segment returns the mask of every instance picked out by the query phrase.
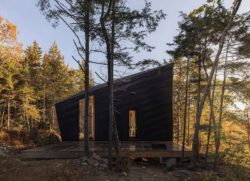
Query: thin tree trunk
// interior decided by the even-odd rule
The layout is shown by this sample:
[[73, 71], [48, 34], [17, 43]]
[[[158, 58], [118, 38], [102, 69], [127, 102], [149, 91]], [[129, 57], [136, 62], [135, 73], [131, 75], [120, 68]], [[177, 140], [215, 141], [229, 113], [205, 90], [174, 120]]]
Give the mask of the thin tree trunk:
[[110, 89], [109, 90], [110, 100], [109, 104], [110, 112], [109, 110], [110, 122], [111, 124], [109, 125], [113, 127], [110, 133], [112, 138], [110, 138], [110, 141], [115, 143], [114, 144], [116, 152], [116, 157], [118, 160], [119, 154], [119, 140], [118, 133], [115, 116], [114, 96], [114, 87], [113, 80], [114, 64], [115, 56], [114, 58], [115, 44], [115, 31], [116, 21], [115, 17], [116, 9], [116, 0], [112, 0], [111, 17], [112, 21], [111, 28], [111, 35], [110, 39], [111, 45], [110, 43], [111, 53], [111, 60], [109, 65], [108, 63], [109, 76], [110, 74], [109, 81], [109, 85]]
[[182, 158], [184, 158], [185, 145], [186, 137], [186, 128], [187, 112], [188, 96], [188, 91], [189, 75], [189, 59], [187, 59], [187, 63], [186, 76], [185, 94], [184, 112], [183, 130], [183, 134], [182, 147]]
[[190, 116], [191, 102], [191, 96], [189, 95], [188, 101], [189, 99], [188, 104], [188, 115], [187, 130], [187, 145], [191, 144], [190, 143]]
[[[197, 93], [197, 98], [196, 111], [195, 126], [194, 125], [195, 129], [195, 130], [199, 130], [200, 128], [200, 123], [198, 118], [199, 116], [199, 110], [198, 112], [200, 103], [201, 89], [201, 62], [199, 59], [198, 64], [198, 76]], [[192, 159], [197, 159], [197, 158], [199, 154], [199, 134], [195, 132], [194, 135], [193, 144], [193, 148], [197, 148], [194, 150], [193, 149], [193, 154], [195, 158]]]
[[111, 43], [109, 35], [107, 31], [105, 22], [106, 22], [108, 16], [110, 15], [111, 9], [113, 5], [113, 0], [110, 0], [109, 3], [108, 8], [106, 13], [104, 12], [105, 10], [105, 3], [103, 0], [102, 5], [102, 12], [100, 18], [101, 27], [104, 38], [105, 39], [107, 54], [106, 53], [108, 64], [108, 83], [109, 101], [109, 140], [108, 159], [108, 163], [110, 170], [112, 167], [112, 146], [113, 138], [112, 140], [113, 134], [113, 115], [114, 117], [113, 104], [114, 99], [113, 90], [113, 59], [111, 47]]
[[50, 133], [53, 129], [53, 118], [54, 120], [53, 113], [53, 108], [52, 110], [53, 100], [52, 103], [50, 107]]
[[4, 104], [3, 109], [1, 116], [1, 127], [5, 126], [4, 125], [4, 120], [5, 112], [6, 104], [5, 106]]
[[180, 140], [179, 136], [180, 138], [179, 132], [180, 134], [180, 108], [178, 108], [178, 114], [177, 118], [178, 116], [177, 123], [177, 143], [179, 143], [179, 138]]
[[[116, 11], [116, 2], [117, 1], [113, 0], [112, 9], [111, 19], [112, 19], [111, 37], [111, 43], [112, 61], [112, 65], [110, 65], [112, 69], [112, 85], [113, 83], [113, 72], [115, 56], [115, 33], [116, 19], [115, 15]], [[113, 98], [112, 102], [113, 106], [112, 105], [113, 119], [112, 117], [113, 123], [113, 132], [114, 144], [116, 152], [116, 156], [118, 160], [119, 154], [119, 138], [118, 134], [117, 125], [115, 117], [115, 113], [114, 98], [114, 85], [113, 87]]]
[[84, 64], [85, 76], [84, 86], [85, 90], [85, 104], [84, 123], [84, 150], [86, 155], [89, 155], [89, 115], [89, 61], [90, 43], [90, 12], [91, 0], [85, 0], [87, 10], [86, 11], [85, 20], [84, 18], [85, 24], [85, 60]]
[[[207, 137], [207, 141], [205, 155], [206, 160], [207, 160], [209, 151], [210, 140], [211, 134], [212, 122], [213, 120], [213, 125], [215, 125], [215, 118], [213, 106], [214, 106], [214, 99], [216, 86], [217, 76], [217, 70], [216, 68], [214, 80], [212, 94], [212, 98], [210, 94], [209, 96], [210, 112], [209, 123], [208, 133]], [[216, 130], [215, 132], [215, 137], [216, 135]]]
[[229, 43], [229, 39], [227, 43], [226, 54], [224, 68], [224, 74], [222, 86], [221, 95], [219, 111], [218, 125], [216, 126], [217, 131], [216, 142], [215, 154], [214, 169], [216, 169], [217, 164], [219, 157], [219, 153], [221, 137], [222, 120], [223, 108], [224, 101], [225, 89], [227, 74], [227, 65], [228, 59]]
[[249, 113], [250, 109], [249, 111], [250, 107], [250, 104], [248, 104], [249, 106], [247, 108], [247, 114], [248, 128], [247, 132], [248, 136], [248, 146], [250, 150], [250, 120], [249, 115], [250, 111]]
[[[43, 120], [45, 126], [46, 124], [46, 84], [44, 83], [43, 97]], [[46, 125], [44, 128], [45, 130]]]
[[233, 4], [232, 13], [232, 14], [230, 17], [227, 25], [223, 31], [222, 34], [219, 44], [219, 47], [214, 60], [210, 73], [207, 86], [203, 95], [197, 111], [197, 118], [196, 122], [197, 126], [195, 126], [194, 137], [193, 145], [192, 150], [192, 162], [194, 166], [197, 159], [198, 148], [199, 149], [197, 142], [198, 137], [200, 128], [199, 126], [202, 113], [203, 109], [207, 96], [208, 96], [212, 81], [215, 70], [216, 69], [219, 62], [219, 59], [224, 45], [225, 39], [231, 26], [235, 16], [241, 4], [242, 0], [235, 0]]
[[53, 131], [54, 130], [55, 120], [55, 115], [54, 104], [55, 104], [54, 101], [51, 108], [52, 114], [52, 124], [51, 128], [53, 128], [51, 130]]
[[[215, 91], [217, 79], [217, 69], [216, 67], [214, 78], [213, 85], [212, 98], [211, 96], [211, 92], [209, 89], [209, 97], [208, 95], [209, 102], [210, 112], [209, 125], [207, 141], [206, 148], [205, 158], [207, 159], [209, 148], [211, 132], [211, 131], [212, 122], [214, 126], [215, 124], [215, 120], [214, 105], [214, 101]], [[207, 81], [208, 81], [208, 74], [206, 66], [203, 60], [203, 67]], [[214, 130], [214, 134], [216, 138], [217, 133], [215, 128]], [[216, 143], [216, 140], [215, 141]]]
[[28, 116], [28, 108], [27, 110], [28, 106], [27, 93], [25, 96], [25, 117], [27, 125], [27, 130], [30, 131], [30, 124]]
[[114, 103], [114, 94], [113, 89], [114, 91], [113, 84], [113, 62], [112, 58], [111, 58], [108, 63], [108, 79], [109, 95], [109, 156], [109, 165], [111, 168], [112, 162], [112, 146], [113, 138], [112, 140], [113, 134], [113, 125], [114, 109], [113, 111]]
[[248, 129], [248, 146], [250, 150], [250, 124], [249, 113], [249, 109], [247, 113]]
[[11, 129], [10, 128], [10, 92], [8, 92], [8, 97], [7, 110], [7, 130]]

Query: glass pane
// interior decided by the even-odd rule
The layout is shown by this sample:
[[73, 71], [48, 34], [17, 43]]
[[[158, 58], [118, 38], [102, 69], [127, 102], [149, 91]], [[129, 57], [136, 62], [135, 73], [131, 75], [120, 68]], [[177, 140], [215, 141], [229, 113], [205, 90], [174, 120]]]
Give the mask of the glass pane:
[[133, 138], [136, 137], [136, 111], [134, 110], [129, 110], [129, 137]]

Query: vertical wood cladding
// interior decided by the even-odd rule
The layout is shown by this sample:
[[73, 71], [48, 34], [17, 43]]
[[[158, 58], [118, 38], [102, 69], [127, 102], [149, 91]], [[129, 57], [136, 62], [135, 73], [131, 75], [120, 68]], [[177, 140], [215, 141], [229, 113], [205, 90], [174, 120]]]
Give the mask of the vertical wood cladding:
[[[136, 140], [141, 141], [171, 141], [173, 133], [172, 102], [173, 69], [173, 65], [169, 64], [161, 67], [143, 72], [119, 79], [115, 83], [115, 116], [117, 124], [120, 141]], [[84, 92], [83, 92], [57, 104], [56, 107], [60, 130], [63, 141], [77, 141], [79, 138], [79, 99], [84, 98]], [[104, 85], [94, 87], [90, 90], [90, 94], [95, 96], [95, 140], [100, 141], [108, 141], [108, 87]], [[129, 110], [135, 110], [137, 123], [136, 138], [129, 138]]]

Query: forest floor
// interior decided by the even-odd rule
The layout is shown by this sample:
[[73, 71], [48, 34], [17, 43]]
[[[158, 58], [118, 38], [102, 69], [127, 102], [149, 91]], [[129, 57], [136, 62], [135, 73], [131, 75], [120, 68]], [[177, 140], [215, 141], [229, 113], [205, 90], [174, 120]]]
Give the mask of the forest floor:
[[142, 181], [199, 181], [208, 180], [206, 181], [227, 180], [225, 181], [233, 180], [249, 180], [250, 177], [240, 175], [239, 179], [231, 177], [229, 172], [222, 169], [224, 167], [219, 168], [217, 172], [212, 172], [210, 168], [206, 166], [195, 170], [190, 170], [182, 168], [176, 168], [170, 171], [166, 169], [165, 165], [144, 163], [145, 162], [130, 162], [129, 166], [127, 171], [111, 171], [106, 167], [102, 168], [87, 164], [80, 164], [79, 159], [57, 160], [24, 160], [12, 155], [10, 156], [0, 156], [0, 180], [5, 181], [53, 181], [78, 181], [82, 180], [91, 181]]
[[125, 160], [125, 162], [120, 162], [119, 167], [119, 171], [110, 171], [107, 167], [107, 160], [101, 158], [97, 155], [90, 157], [92, 158], [70, 159], [54, 159], [46, 160], [24, 159], [19, 158], [19, 149], [22, 149], [35, 146], [19, 144], [22, 143], [14, 138], [11, 145], [10, 144], [2, 139], [0, 142], [0, 181], [68, 181], [83, 181], [81, 180], [91, 181], [145, 181], [219, 181], [223, 180], [228, 181], [246, 181], [250, 180], [250, 169], [238, 166], [230, 166], [223, 162], [220, 163], [218, 168], [215, 173], [212, 170], [212, 163], [203, 162], [199, 163], [198, 169], [192, 170], [187, 169], [187, 165], [184, 167], [173, 167], [170, 171], [164, 164], [160, 164], [159, 160], [149, 161], [142, 160], [138, 161], [129, 160]]
[[140, 163], [133, 163], [129, 166], [129, 170], [126, 172], [121, 172], [111, 171], [107, 168], [101, 168], [88, 165], [80, 165], [78, 160], [22, 160], [16, 157], [0, 157], [0, 180], [7, 181], [23, 181], [21, 180], [34, 181], [34, 180], [41, 181], [51, 180], [66, 181], [91, 180], [98, 181], [138, 181], [144, 180], [151, 181], [162, 181], [160, 180], [169, 181], [183, 181], [181, 180], [189, 181], [204, 180], [204, 178], [208, 176], [209, 173], [204, 170], [195, 171], [191, 171], [182, 169], [178, 169], [171, 171], [167, 171], [163, 165], [144, 165]]

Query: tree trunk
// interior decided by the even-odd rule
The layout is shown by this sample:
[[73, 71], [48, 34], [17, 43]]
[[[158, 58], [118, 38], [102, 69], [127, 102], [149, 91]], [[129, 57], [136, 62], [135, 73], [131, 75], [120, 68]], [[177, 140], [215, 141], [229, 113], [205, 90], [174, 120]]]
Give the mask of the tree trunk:
[[1, 116], [1, 127], [5, 126], [4, 125], [4, 120], [5, 112], [6, 104], [5, 106], [4, 104], [3, 109]]
[[224, 67], [223, 84], [222, 82], [221, 95], [219, 111], [218, 125], [216, 127], [217, 132], [216, 139], [215, 157], [214, 166], [214, 171], [216, 168], [219, 157], [219, 153], [221, 137], [222, 120], [223, 108], [224, 101], [225, 87], [227, 75], [227, 65], [228, 59], [229, 43], [229, 39], [227, 42], [226, 54]]
[[246, 104], [249, 106], [246, 108], [247, 112], [247, 118], [248, 126], [247, 130], [248, 138], [248, 146], [250, 150], [250, 120], [249, 116], [250, 110], [249, 111], [250, 107], [250, 104]]
[[189, 75], [189, 59], [187, 59], [186, 77], [185, 93], [185, 97], [184, 110], [184, 114], [183, 129], [183, 133], [182, 148], [182, 158], [184, 158], [185, 145], [186, 137], [186, 128], [187, 112], [188, 96], [188, 91]]
[[88, 156], [89, 154], [89, 129], [88, 131], [89, 125], [89, 62], [90, 44], [90, 12], [91, 0], [85, 0], [87, 10], [86, 11], [85, 20], [84, 18], [85, 24], [85, 60], [84, 64], [85, 76], [84, 86], [85, 90], [85, 96], [84, 101], [85, 99], [84, 116], [84, 150], [86, 155]]
[[[113, 72], [115, 56], [115, 33], [116, 19], [115, 15], [116, 11], [116, 2], [117, 1], [113, 0], [112, 9], [111, 19], [112, 19], [111, 37], [111, 43], [112, 61], [112, 65], [110, 65], [112, 69], [112, 85], [113, 83]], [[113, 87], [113, 96], [112, 105], [113, 103], [112, 109], [113, 119], [112, 117], [113, 123], [113, 134], [114, 144], [116, 152], [116, 156], [118, 160], [119, 154], [119, 138], [118, 134], [117, 125], [115, 117], [115, 113], [114, 96], [114, 85]]]
[[[213, 85], [212, 98], [211, 96], [211, 92], [209, 89], [209, 97], [208, 95], [209, 101], [210, 113], [209, 124], [207, 140], [205, 155], [206, 160], [207, 160], [209, 148], [211, 132], [212, 122], [214, 126], [215, 125], [215, 121], [214, 104], [214, 99], [216, 86], [217, 78], [217, 69], [216, 67], [214, 78]], [[205, 74], [207, 82], [208, 80], [208, 74], [206, 66], [204, 60], [203, 62], [203, 67]], [[214, 130], [214, 134], [216, 138], [217, 133], [215, 128]]]
[[110, 64], [110, 80], [109, 84], [110, 88], [110, 110], [110, 116], [112, 116], [112, 118], [110, 118], [110, 121], [112, 121], [113, 130], [111, 133], [114, 140], [112, 140], [114, 143], [116, 153], [116, 157], [118, 160], [119, 154], [119, 140], [117, 126], [115, 116], [114, 96], [114, 92], [113, 75], [114, 69], [115, 51], [115, 33], [116, 19], [115, 15], [116, 11], [116, 0], [113, 0], [112, 3], [112, 12], [111, 17], [112, 21], [111, 32], [111, 47], [110, 45], [111, 51], [110, 50], [112, 56]]
[[229, 30], [230, 29], [235, 16], [241, 4], [242, 0], [235, 0], [233, 4], [232, 13], [232, 14], [230, 17], [227, 25], [223, 31], [222, 34], [219, 44], [219, 47], [214, 60], [210, 73], [207, 86], [206, 85], [205, 91], [201, 99], [197, 112], [198, 112], [196, 117], [197, 117], [196, 123], [197, 125], [195, 128], [193, 145], [192, 152], [192, 162], [194, 166], [197, 159], [198, 147], [197, 141], [200, 127], [199, 126], [202, 113], [207, 96], [208, 96], [212, 81], [215, 70], [217, 68], [219, 61], [220, 56], [224, 45], [224, 42]]
[[191, 96], [189, 95], [188, 101], [189, 99], [188, 104], [188, 115], [187, 130], [187, 145], [191, 144], [190, 143], [190, 116], [191, 102]]
[[[198, 118], [199, 116], [199, 110], [198, 112], [200, 103], [201, 89], [201, 62], [199, 59], [198, 64], [198, 75], [197, 92], [197, 98], [196, 111], [195, 126], [194, 125], [195, 129], [195, 130], [199, 130], [200, 128], [200, 122]], [[194, 160], [197, 159], [197, 158], [199, 154], [199, 132], [197, 131], [194, 132], [193, 147], [192, 146], [193, 150], [193, 155], [192, 159]]]
[[[214, 106], [214, 98], [216, 86], [217, 76], [217, 70], [216, 68], [214, 80], [212, 94], [212, 98], [209, 92], [209, 98], [210, 110], [209, 125], [208, 131], [206, 148], [205, 155], [206, 160], [207, 160], [209, 151], [210, 140], [211, 134], [212, 122], [213, 120], [213, 125], [215, 125], [215, 118], [213, 106]], [[217, 133], [216, 132], [215, 130], [215, 137]]]
[[25, 117], [27, 125], [27, 130], [30, 131], [30, 124], [28, 116], [28, 108], [27, 110], [28, 105], [27, 94], [25, 96]]
[[54, 100], [51, 108], [52, 114], [52, 118], [51, 131], [55, 130], [54, 129], [55, 121], [55, 116], [54, 103], [55, 105]]
[[43, 97], [43, 121], [45, 126], [44, 129], [46, 129], [46, 84], [44, 83]]
[[11, 107], [10, 102], [10, 91], [8, 92], [8, 96], [7, 109], [7, 130], [11, 129], [10, 128], [10, 105]]
[[112, 145], [113, 139], [112, 141], [113, 131], [113, 118], [114, 114], [113, 109], [113, 103], [114, 99], [113, 92], [113, 60], [111, 48], [111, 43], [109, 35], [106, 28], [106, 23], [105, 25], [108, 16], [109, 16], [111, 9], [111, 8], [113, 5], [113, 0], [110, 0], [109, 3], [108, 8], [106, 14], [105, 11], [105, 3], [103, 0], [102, 5], [102, 12], [100, 18], [101, 27], [103, 35], [105, 40], [106, 48], [106, 53], [108, 65], [108, 80], [109, 104], [109, 140], [108, 159], [108, 163], [110, 170], [112, 167]]
[[250, 121], [249, 114], [249, 110], [247, 110], [247, 114], [248, 128], [248, 146], [250, 150]]
[[177, 126], [177, 143], [179, 143], [180, 135], [179, 136], [180, 130], [180, 108], [178, 108], [178, 113]]

